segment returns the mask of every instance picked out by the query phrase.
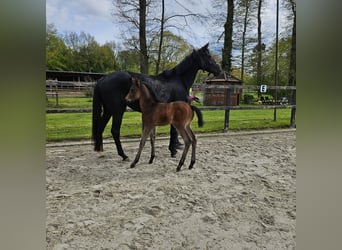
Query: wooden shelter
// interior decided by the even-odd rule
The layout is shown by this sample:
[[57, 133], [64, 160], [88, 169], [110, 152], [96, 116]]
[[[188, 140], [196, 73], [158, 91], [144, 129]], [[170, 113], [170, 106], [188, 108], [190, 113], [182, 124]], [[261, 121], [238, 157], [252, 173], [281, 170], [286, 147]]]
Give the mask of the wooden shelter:
[[[220, 88], [220, 86], [229, 85], [242, 85], [242, 81], [234, 76], [230, 75], [223, 71], [221, 74], [214, 78], [205, 81], [206, 86], [204, 90], [203, 100], [203, 104], [207, 106], [236, 106], [240, 104], [240, 100], [242, 95], [242, 89], [232, 90], [225, 88]], [[228, 105], [226, 102], [228, 93], [230, 93], [230, 102]], [[214, 85], [219, 85], [216, 87], [212, 86]]]
[[50, 70], [46, 70], [46, 80], [54, 79], [54, 80], [72, 82], [94, 82], [96, 81], [105, 75], [105, 73], [82, 72], [68, 71], [60, 71]]

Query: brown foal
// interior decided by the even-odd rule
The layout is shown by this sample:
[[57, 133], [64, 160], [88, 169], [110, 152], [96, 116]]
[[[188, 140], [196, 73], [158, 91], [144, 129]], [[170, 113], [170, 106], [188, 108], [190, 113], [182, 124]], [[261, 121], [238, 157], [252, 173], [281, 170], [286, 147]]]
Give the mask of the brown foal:
[[135, 166], [139, 160], [142, 150], [149, 135], [151, 139], [151, 156], [149, 162], [151, 164], [155, 156], [155, 150], [154, 146], [155, 142], [155, 136], [156, 126], [172, 124], [176, 128], [183, 139], [185, 144], [181, 158], [177, 167], [177, 171], [179, 172], [184, 162], [191, 143], [192, 147], [192, 154], [189, 169], [192, 169], [195, 162], [196, 144], [196, 138], [190, 127], [195, 111], [197, 115], [199, 128], [203, 126], [203, 120], [201, 111], [197, 108], [185, 102], [178, 101], [167, 103], [159, 103], [154, 100], [145, 84], [144, 84], [138, 79], [133, 77], [132, 80], [133, 83], [126, 97], [125, 98], [128, 103], [138, 99], [142, 113], [143, 131], [138, 152], [134, 160], [131, 164], [131, 168], [135, 167]]

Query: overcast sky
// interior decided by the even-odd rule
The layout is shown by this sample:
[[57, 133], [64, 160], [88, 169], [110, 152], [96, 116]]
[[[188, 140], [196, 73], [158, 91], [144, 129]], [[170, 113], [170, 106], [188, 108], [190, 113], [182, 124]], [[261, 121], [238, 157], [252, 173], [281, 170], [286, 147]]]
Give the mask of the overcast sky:
[[[46, 22], [54, 24], [59, 33], [69, 32], [71, 31], [79, 33], [82, 31], [93, 36], [98, 43], [103, 44], [107, 41], [111, 41], [120, 42], [120, 24], [116, 23], [111, 13], [114, 7], [111, 0], [46, 0]], [[181, 36], [197, 49], [202, 46], [209, 41], [211, 46], [221, 46], [216, 43], [217, 37], [223, 30], [223, 28], [214, 28], [208, 25], [190, 21], [188, 30], [173, 30], [176, 34]], [[180, 4], [190, 8], [194, 12], [205, 14], [213, 10], [211, 0], [193, 0], [194, 5], [190, 5], [189, 1], [175, 0], [166, 0], [168, 14], [171, 12], [176, 13], [180, 11], [184, 11]], [[265, 0], [267, 8], [264, 11], [264, 23], [268, 25], [263, 28], [265, 33], [268, 32], [272, 35], [275, 31], [276, 9], [275, 0]], [[212, 32], [216, 33], [216, 37], [211, 36]], [[222, 6], [222, 10], [226, 10], [226, 6]], [[283, 25], [281, 20], [280, 26]]]

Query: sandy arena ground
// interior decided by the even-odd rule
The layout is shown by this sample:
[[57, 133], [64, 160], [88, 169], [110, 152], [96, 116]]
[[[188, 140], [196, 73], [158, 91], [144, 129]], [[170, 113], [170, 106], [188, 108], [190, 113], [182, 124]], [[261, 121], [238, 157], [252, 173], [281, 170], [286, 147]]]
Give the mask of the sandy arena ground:
[[[46, 168], [47, 249], [211, 249], [278, 249], [295, 249], [296, 199], [296, 130], [279, 130], [258, 132], [217, 134], [209, 136], [198, 135], [197, 162], [192, 170], [186, 169], [190, 159], [191, 150], [181, 171], [177, 173], [176, 169], [181, 153], [172, 159], [167, 148], [168, 140], [156, 139], [156, 157], [153, 164], [148, 164], [150, 149], [149, 142], [145, 147], [139, 163], [134, 169], [129, 169], [130, 161], [122, 162], [112, 142], [104, 145], [103, 157], [92, 151], [92, 145], [83, 143], [47, 145], [46, 152], [47, 170]], [[137, 151], [139, 141], [123, 139], [123, 146], [127, 155], [133, 159]]]

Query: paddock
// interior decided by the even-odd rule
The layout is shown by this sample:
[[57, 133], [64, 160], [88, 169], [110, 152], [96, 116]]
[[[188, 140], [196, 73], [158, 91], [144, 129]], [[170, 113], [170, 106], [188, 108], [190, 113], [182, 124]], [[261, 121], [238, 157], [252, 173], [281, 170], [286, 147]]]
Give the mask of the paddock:
[[[150, 153], [149, 142], [145, 146], [138, 165], [134, 169], [129, 168], [131, 161], [124, 162], [117, 156], [115, 146], [112, 141], [105, 143], [103, 153], [94, 152], [89, 142], [46, 144], [46, 206], [47, 210], [46, 229], [47, 249], [295, 249], [296, 201], [296, 129], [276, 130], [241, 132], [234, 132], [198, 135], [196, 164], [192, 170], [187, 169], [190, 159], [186, 159], [185, 165], [180, 172], [175, 172], [181, 153], [175, 158], [171, 158], [168, 148], [168, 138], [156, 138], [156, 157], [153, 164], [148, 164]], [[122, 144], [130, 159], [133, 159], [138, 149], [139, 139], [122, 139]]]

